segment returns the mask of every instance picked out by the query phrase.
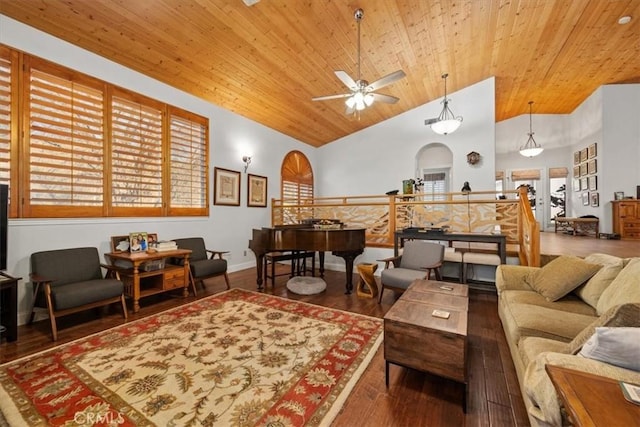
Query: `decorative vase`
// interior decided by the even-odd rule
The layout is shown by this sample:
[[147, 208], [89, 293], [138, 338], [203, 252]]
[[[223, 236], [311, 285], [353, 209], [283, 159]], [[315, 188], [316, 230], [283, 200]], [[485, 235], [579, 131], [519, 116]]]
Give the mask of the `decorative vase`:
[[414, 180], [410, 179], [411, 180], [403, 180], [403, 194], [413, 194], [413, 190]]

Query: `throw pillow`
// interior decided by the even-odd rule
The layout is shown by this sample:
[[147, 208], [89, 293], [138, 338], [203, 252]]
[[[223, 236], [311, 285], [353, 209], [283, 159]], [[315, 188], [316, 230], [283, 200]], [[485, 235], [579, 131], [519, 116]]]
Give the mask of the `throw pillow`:
[[577, 354], [581, 349], [585, 342], [594, 334], [597, 327], [640, 327], [640, 303], [627, 303], [610, 308], [607, 312], [603, 314], [582, 330], [569, 344], [569, 350], [571, 354]]
[[640, 328], [628, 327], [598, 327], [595, 334], [586, 342], [579, 354], [581, 356], [592, 359], [597, 360], [613, 365], [636, 371], [640, 371]]
[[601, 265], [589, 263], [579, 257], [562, 255], [547, 264], [525, 279], [528, 285], [542, 295], [549, 301], [555, 301], [561, 298], [573, 290], [593, 276], [601, 267]]
[[597, 303], [597, 314], [603, 313], [613, 306], [631, 302], [635, 302], [640, 303], [640, 286], [638, 286], [638, 277], [640, 277], [640, 258], [634, 258], [627, 264], [606, 289], [602, 293]]
[[623, 259], [605, 254], [593, 254], [586, 257], [584, 261], [595, 264], [599, 264], [603, 266], [600, 270], [583, 285], [578, 287], [574, 292], [577, 295], [585, 302], [594, 308], [597, 308], [597, 303], [603, 292], [621, 271], [623, 267]]

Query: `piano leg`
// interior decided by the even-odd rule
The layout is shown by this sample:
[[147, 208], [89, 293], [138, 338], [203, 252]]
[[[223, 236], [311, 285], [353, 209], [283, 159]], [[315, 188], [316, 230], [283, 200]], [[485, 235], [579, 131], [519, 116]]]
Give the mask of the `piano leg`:
[[324, 251], [320, 251], [318, 252], [319, 258], [319, 273], [321, 278], [324, 278], [324, 269], [325, 253]]
[[257, 284], [258, 290], [263, 290], [263, 277], [264, 259], [264, 255], [266, 254], [262, 253], [264, 254], [256, 254], [256, 258], [257, 280]]
[[346, 279], [346, 290], [345, 294], [351, 294], [353, 289], [353, 270], [354, 262], [357, 257], [358, 256], [363, 253], [363, 250], [359, 250], [357, 251], [333, 251], [332, 253], [333, 255], [342, 257], [345, 261]]

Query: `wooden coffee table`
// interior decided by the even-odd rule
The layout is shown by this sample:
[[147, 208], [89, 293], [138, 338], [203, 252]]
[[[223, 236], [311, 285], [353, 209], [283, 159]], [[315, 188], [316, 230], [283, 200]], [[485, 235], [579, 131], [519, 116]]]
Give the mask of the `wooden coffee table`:
[[[433, 374], [465, 384], [465, 393], [463, 401], [463, 407], [466, 413], [467, 387], [468, 380], [466, 362], [468, 311], [468, 289], [466, 285], [444, 282], [424, 280], [415, 280], [385, 315], [384, 320], [384, 336], [385, 380], [388, 388], [390, 363]], [[446, 311], [450, 314], [448, 320], [431, 315], [434, 310]]]

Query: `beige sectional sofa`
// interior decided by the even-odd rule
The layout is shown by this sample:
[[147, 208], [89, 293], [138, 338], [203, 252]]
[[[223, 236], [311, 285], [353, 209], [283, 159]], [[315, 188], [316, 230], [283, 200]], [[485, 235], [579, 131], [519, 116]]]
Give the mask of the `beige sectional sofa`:
[[[567, 424], [566, 416], [562, 410], [554, 388], [545, 370], [546, 363], [605, 376], [640, 385], [640, 372], [579, 355], [582, 346], [594, 333], [596, 327], [640, 327], [640, 258], [623, 259], [604, 254], [594, 254], [584, 258], [561, 256], [541, 268], [507, 265], [500, 265], [496, 272], [496, 285], [499, 297], [498, 309], [515, 367], [530, 421], [533, 426], [557, 426]], [[640, 359], [640, 354], [630, 354], [629, 357]]]

